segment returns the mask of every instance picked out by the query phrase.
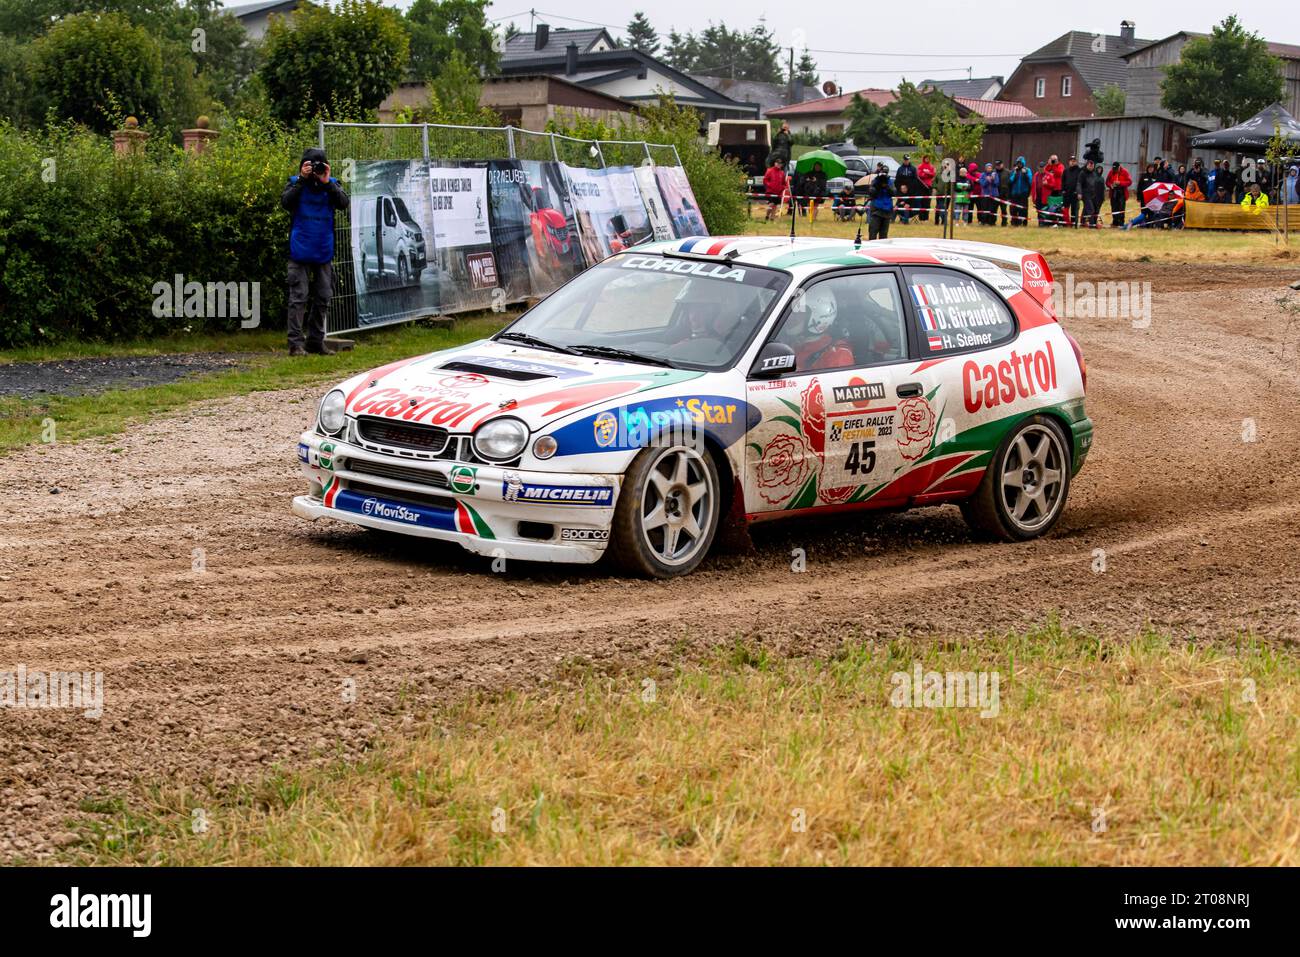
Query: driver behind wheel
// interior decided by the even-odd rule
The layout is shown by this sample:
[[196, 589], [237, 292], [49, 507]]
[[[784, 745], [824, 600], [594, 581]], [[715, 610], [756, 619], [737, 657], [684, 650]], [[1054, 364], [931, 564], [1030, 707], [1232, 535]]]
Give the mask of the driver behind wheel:
[[815, 286], [796, 300], [779, 339], [795, 351], [796, 369], [800, 371], [840, 368], [855, 365], [854, 355], [849, 343], [834, 327], [838, 311], [834, 293], [824, 286]]

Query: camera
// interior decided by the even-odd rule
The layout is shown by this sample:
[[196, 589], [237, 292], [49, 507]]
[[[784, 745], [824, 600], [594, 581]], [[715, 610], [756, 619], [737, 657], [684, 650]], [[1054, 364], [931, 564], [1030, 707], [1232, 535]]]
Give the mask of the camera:
[[315, 176], [324, 176], [326, 173], [328, 168], [325, 162], [318, 160], [314, 160], [312, 163], [312, 171]]

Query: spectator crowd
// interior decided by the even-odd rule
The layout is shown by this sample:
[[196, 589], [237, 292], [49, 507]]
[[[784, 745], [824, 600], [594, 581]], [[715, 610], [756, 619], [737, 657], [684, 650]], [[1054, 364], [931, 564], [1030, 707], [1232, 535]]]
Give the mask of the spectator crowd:
[[[1198, 157], [1187, 166], [1157, 156], [1136, 179], [1119, 161], [1106, 164], [1099, 139], [1091, 141], [1079, 157], [1071, 155], [1064, 164], [1055, 153], [1033, 165], [1022, 155], [1009, 164], [999, 160], [979, 165], [959, 157], [946, 179], [935, 167], [932, 156], [922, 155], [915, 164], [907, 154], [892, 177], [882, 162], [872, 174], [828, 192], [828, 179], [819, 162], [806, 172], [788, 173], [789, 155], [775, 151], [761, 182], [769, 219], [797, 210], [814, 218], [826, 206], [839, 221], [866, 220], [871, 239], [887, 237], [890, 223], [933, 220], [942, 225], [950, 215], [955, 222], [995, 225], [1085, 228], [1182, 227], [1186, 201], [1237, 205], [1247, 212], [1257, 212], [1281, 201], [1291, 206], [1300, 202], [1300, 169], [1290, 165], [1276, 183], [1266, 163], [1239, 158], [1235, 168], [1229, 159], [1215, 159], [1208, 169]], [[1129, 197], [1138, 201], [1139, 214], [1126, 222]], [[1178, 188], [1147, 192], [1159, 183]]]

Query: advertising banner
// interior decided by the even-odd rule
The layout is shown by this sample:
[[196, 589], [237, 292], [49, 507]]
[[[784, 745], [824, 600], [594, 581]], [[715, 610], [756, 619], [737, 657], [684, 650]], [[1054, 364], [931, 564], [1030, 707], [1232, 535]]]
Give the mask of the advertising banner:
[[675, 232], [671, 217], [663, 204], [653, 167], [639, 166], [634, 171], [637, 184], [652, 228], [653, 236], [656, 241], [663, 241], [675, 238]]
[[428, 183], [436, 256], [434, 260], [440, 291], [439, 308], [444, 313], [474, 309], [503, 308], [506, 302], [489, 223], [488, 178], [488, 160], [458, 161], [434, 160], [430, 166]]
[[652, 233], [648, 216], [631, 166], [595, 169], [565, 165], [565, 169], [586, 263], [591, 265], [650, 237]]
[[707, 231], [685, 172], [681, 167], [655, 166], [654, 170], [660, 193], [669, 216], [673, 223], [676, 236], [680, 238], [688, 236], [708, 236]]
[[546, 295], [582, 269], [584, 264], [575, 221], [562, 168], [557, 163], [526, 160], [493, 160], [487, 165], [492, 239], [502, 286], [509, 302]]
[[433, 271], [428, 269], [433, 229], [428, 190], [428, 165], [422, 160], [357, 162], [351, 186], [351, 242], [357, 298], [357, 322], [359, 326], [378, 324], [437, 313], [439, 308], [439, 286]]

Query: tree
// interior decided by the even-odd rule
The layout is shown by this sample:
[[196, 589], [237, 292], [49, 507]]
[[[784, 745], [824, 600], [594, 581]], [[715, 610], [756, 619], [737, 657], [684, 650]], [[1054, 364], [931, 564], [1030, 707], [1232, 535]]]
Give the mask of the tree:
[[1126, 91], [1117, 84], [1112, 83], [1104, 87], [1095, 97], [1097, 115], [1105, 117], [1120, 116], [1124, 114], [1126, 106]]
[[910, 145], [915, 141], [907, 138], [912, 130], [929, 130], [939, 118], [957, 119], [955, 103], [940, 91], [930, 88], [922, 89], [903, 79], [897, 88], [895, 100], [882, 108], [856, 94], [846, 112], [849, 119], [846, 134], [861, 146], [882, 145]]
[[897, 145], [888, 125], [888, 120], [883, 108], [855, 93], [846, 111], [848, 122], [845, 132], [847, 137], [855, 143], [863, 146], [886, 145]]
[[[938, 175], [935, 188], [937, 196], [951, 205], [958, 172], [957, 163], [959, 159], [968, 160], [979, 153], [986, 127], [983, 122], [962, 121], [954, 112], [937, 115], [932, 121], [927, 135], [917, 128], [905, 129], [892, 124], [892, 132], [900, 141], [914, 143], [916, 155], [931, 157], [938, 161]], [[946, 217], [944, 230], [945, 236], [951, 236], [955, 225], [954, 216]]]
[[301, 7], [288, 18], [273, 18], [266, 38], [265, 61], [259, 73], [266, 88], [274, 116], [290, 125], [315, 116], [353, 117], [375, 109], [403, 78], [409, 55], [409, 39], [400, 14], [372, 0], [342, 0], [334, 10], [314, 5]]
[[41, 109], [105, 133], [127, 114], [143, 119], [159, 119], [164, 93], [164, 69], [160, 47], [148, 31], [117, 14], [78, 13], [62, 18], [32, 45], [33, 82]]
[[487, 0], [415, 0], [405, 16], [410, 36], [410, 61], [412, 72], [421, 79], [428, 80], [440, 74], [454, 50], [461, 53], [463, 63], [474, 71], [494, 72], [499, 58], [495, 34], [486, 19]]
[[1179, 62], [1168, 67], [1161, 85], [1163, 107], [1176, 114], [1197, 113], [1217, 118], [1225, 128], [1281, 99], [1284, 89], [1280, 61], [1269, 53], [1265, 41], [1256, 34], [1246, 31], [1235, 16], [1230, 16], [1213, 28], [1211, 36], [1191, 38], [1183, 48]]
[[660, 48], [659, 36], [643, 12], [637, 11], [626, 27], [627, 39], [626, 46], [653, 56]]
[[770, 30], [761, 22], [747, 31], [730, 29], [724, 24], [711, 24], [698, 34], [670, 32], [665, 58], [671, 66], [686, 72], [733, 79], [779, 83], [783, 78], [778, 58], [780, 50]]
[[796, 66], [795, 79], [806, 86], [815, 87], [820, 81], [816, 63], [812, 58], [809, 51], [805, 48]]

